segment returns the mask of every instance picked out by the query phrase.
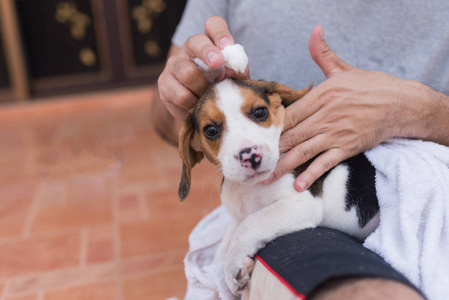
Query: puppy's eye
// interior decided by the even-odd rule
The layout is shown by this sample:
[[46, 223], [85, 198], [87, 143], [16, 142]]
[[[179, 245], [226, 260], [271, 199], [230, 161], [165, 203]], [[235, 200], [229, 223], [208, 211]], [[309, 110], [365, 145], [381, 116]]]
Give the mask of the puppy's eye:
[[220, 136], [220, 126], [214, 125], [207, 125], [203, 130], [206, 137], [207, 138], [210, 140], [215, 140], [219, 138]]
[[262, 107], [255, 109], [252, 114], [253, 119], [254, 119], [257, 121], [264, 122], [268, 117], [268, 109], [265, 107]]

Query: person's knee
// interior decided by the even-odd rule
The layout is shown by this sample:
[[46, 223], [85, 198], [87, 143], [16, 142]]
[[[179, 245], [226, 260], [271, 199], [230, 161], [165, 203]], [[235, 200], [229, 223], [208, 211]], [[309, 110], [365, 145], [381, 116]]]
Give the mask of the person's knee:
[[348, 300], [355, 299], [361, 299], [365, 300], [376, 299], [396, 299], [419, 300], [424, 300], [423, 296], [413, 288], [397, 281], [382, 278], [364, 277], [345, 277], [343, 278], [333, 279], [326, 282], [321, 285], [313, 291], [309, 298], [311, 300], [323, 300], [344, 299]]

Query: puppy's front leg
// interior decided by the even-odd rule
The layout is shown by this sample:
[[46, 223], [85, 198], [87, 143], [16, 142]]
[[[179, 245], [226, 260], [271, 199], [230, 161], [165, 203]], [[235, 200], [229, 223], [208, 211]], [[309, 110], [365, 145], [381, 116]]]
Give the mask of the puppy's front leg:
[[234, 234], [226, 257], [225, 272], [225, 278], [228, 285], [232, 292], [237, 295], [241, 293], [247, 285], [250, 277], [250, 273], [252, 268], [248, 268], [248, 259], [252, 259], [255, 254], [269, 242], [282, 235], [304, 229], [316, 227], [321, 223], [322, 217], [322, 202], [308, 195], [302, 194], [305, 199], [285, 199], [274, 203], [250, 215], [240, 223]]
[[230, 244], [233, 236], [240, 222], [235, 219], [236, 218], [231, 217], [230, 221], [226, 229], [226, 230], [225, 234], [216, 251], [214, 258], [214, 262], [222, 261], [226, 259], [226, 255], [230, 247]]

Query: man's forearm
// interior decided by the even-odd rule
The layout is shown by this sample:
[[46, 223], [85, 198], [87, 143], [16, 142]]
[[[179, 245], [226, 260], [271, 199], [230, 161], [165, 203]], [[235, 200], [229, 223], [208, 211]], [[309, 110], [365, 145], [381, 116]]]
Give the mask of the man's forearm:
[[429, 131], [429, 135], [426, 139], [432, 141], [448, 146], [449, 146], [449, 96], [435, 91], [435, 98], [434, 98], [436, 109], [436, 115], [434, 116], [434, 120], [431, 124]]
[[151, 121], [156, 131], [161, 137], [163, 139], [174, 146], [178, 146], [178, 135], [181, 124], [181, 122], [175, 119], [169, 112], [166, 107], [162, 102], [156, 89], [152, 103], [151, 112]]
[[421, 115], [421, 120], [418, 120], [415, 124], [411, 124], [407, 127], [414, 132], [410, 132], [405, 137], [417, 138], [438, 143], [444, 145], [449, 146], [449, 96], [438, 92], [426, 86], [422, 85], [416, 91], [416, 96], [421, 98], [420, 101], [416, 101], [416, 107], [412, 101], [410, 105], [415, 106], [415, 110], [419, 110], [418, 116]]

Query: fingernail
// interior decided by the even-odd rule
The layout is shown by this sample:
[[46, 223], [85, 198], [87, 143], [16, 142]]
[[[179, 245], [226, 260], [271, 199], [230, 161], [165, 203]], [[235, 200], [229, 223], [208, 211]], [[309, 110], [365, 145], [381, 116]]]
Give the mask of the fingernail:
[[219, 42], [219, 48], [222, 49], [227, 46], [231, 44], [231, 40], [228, 38], [222, 38]]
[[271, 174], [266, 180], [262, 181], [262, 185], [263, 184], [265, 185], [270, 183], [272, 182], [274, 178], [274, 174]]
[[213, 63], [219, 59], [220, 55], [216, 52], [213, 51], [209, 53], [207, 57], [209, 62], [212, 63]]
[[304, 180], [300, 180], [298, 183], [299, 186], [302, 191], [306, 190], [307, 184]]

